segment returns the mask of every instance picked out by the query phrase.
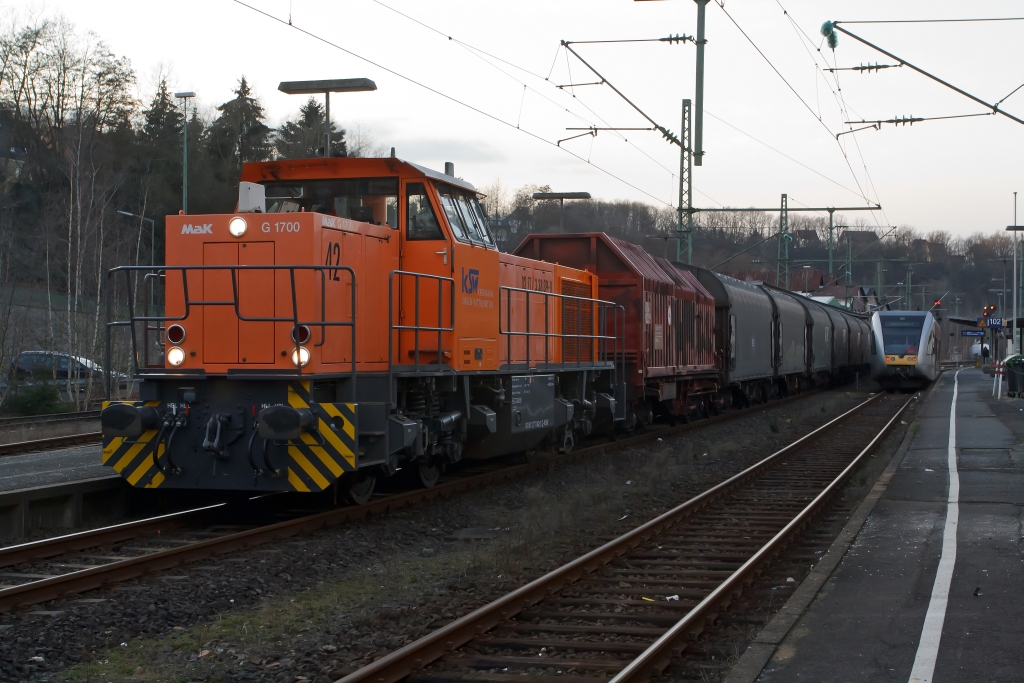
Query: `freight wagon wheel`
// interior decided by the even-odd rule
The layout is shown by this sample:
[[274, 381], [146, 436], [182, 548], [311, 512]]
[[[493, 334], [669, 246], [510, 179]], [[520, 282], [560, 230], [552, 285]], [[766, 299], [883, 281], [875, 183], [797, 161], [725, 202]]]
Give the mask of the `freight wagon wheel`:
[[352, 474], [347, 476], [346, 480], [340, 481], [345, 497], [355, 505], [362, 505], [368, 502], [374, 493], [376, 481], [376, 477], [371, 475], [363, 474]]
[[441, 470], [440, 466], [433, 460], [428, 462], [420, 462], [417, 466], [417, 474], [419, 479], [419, 483], [425, 488], [430, 488], [434, 486], [440, 478]]

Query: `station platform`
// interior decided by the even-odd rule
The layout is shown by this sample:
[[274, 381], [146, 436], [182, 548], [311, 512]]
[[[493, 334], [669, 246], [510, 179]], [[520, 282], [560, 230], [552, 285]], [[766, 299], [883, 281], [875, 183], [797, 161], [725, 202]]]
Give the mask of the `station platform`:
[[[806, 609], [794, 613], [793, 620], [772, 642], [769, 623], [727, 680], [756, 680], [762, 683], [884, 681], [943, 683], [957, 681], [1024, 681], [1024, 555], [1022, 549], [1022, 514], [1024, 499], [1024, 400], [991, 399], [992, 378], [975, 368], [944, 372], [917, 414], [918, 431], [890, 465], [888, 484], [876, 484], [877, 495], [851, 545], [844, 545], [821, 579], [820, 588], [808, 593]], [[954, 387], [956, 391], [954, 444], [949, 440]], [[950, 447], [955, 447], [955, 468], [948, 468]], [[753, 669], [749, 660], [764, 656]]]
[[7, 491], [52, 485], [115, 475], [111, 469], [101, 464], [101, 446], [97, 443], [37, 452], [0, 457], [0, 491]]

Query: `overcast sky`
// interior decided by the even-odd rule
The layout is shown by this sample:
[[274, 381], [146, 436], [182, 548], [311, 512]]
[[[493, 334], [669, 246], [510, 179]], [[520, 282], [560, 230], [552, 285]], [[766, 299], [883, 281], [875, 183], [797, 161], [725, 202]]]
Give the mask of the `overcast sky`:
[[[649, 124], [605, 85], [558, 90], [555, 85], [599, 81], [559, 41], [653, 38], [696, 31], [696, 4], [690, 0], [651, 2], [610, 0], [248, 0], [261, 13], [230, 0], [180, 0], [172, 4], [117, 0], [48, 0], [32, 7], [45, 14], [59, 13], [105, 40], [115, 53], [129, 57], [139, 75], [139, 96], [148, 102], [159, 73], [167, 72], [174, 90], [195, 90], [203, 112], [228, 99], [240, 75], [246, 75], [275, 125], [294, 114], [303, 100], [277, 92], [281, 80], [365, 77], [375, 80], [378, 92], [334, 95], [331, 116], [346, 127], [360, 126], [403, 158], [437, 168], [454, 161], [457, 174], [480, 187], [499, 179], [511, 189], [531, 182], [562, 191], [589, 191], [596, 197], [637, 199], [664, 206], [676, 203], [679, 151], [652, 131], [605, 132], [555, 144], [585, 126], [642, 127]], [[885, 213], [859, 212], [848, 217], [957, 233], [1000, 230], [1013, 220], [1013, 190], [1024, 190], [1023, 126], [1000, 115], [892, 126], [835, 137], [847, 120], [981, 113], [986, 109], [903, 66], [874, 73], [822, 73], [821, 67], [895, 62], [841, 34], [834, 55], [818, 32], [823, 21], [1024, 16], [1024, 2], [830, 0], [727, 1], [724, 10], [712, 1], [707, 8], [704, 165], [694, 169], [695, 206], [779, 206], [781, 193], [789, 193], [791, 206], [864, 206], [868, 200], [880, 202]], [[1023, 22], [849, 25], [847, 29], [986, 101], [997, 102], [1024, 82]], [[693, 98], [695, 53], [693, 44], [627, 43], [572, 46], [598, 71], [657, 122], [678, 134], [682, 98]], [[1024, 119], [1023, 88], [1001, 106]]]

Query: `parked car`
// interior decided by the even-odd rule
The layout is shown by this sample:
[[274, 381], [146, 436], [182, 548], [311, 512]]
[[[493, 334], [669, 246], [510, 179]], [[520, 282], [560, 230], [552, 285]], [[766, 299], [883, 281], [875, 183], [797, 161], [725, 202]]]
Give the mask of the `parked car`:
[[[76, 385], [79, 393], [84, 392], [91, 377], [94, 388], [94, 394], [103, 394], [104, 374], [102, 367], [94, 361], [62, 352], [39, 350], [37, 351], [24, 351], [13, 361], [2, 379], [3, 385], [31, 386], [39, 383], [52, 382], [59, 391], [65, 391], [69, 379]], [[114, 373], [114, 382], [119, 386], [125, 385], [129, 379], [126, 374]]]

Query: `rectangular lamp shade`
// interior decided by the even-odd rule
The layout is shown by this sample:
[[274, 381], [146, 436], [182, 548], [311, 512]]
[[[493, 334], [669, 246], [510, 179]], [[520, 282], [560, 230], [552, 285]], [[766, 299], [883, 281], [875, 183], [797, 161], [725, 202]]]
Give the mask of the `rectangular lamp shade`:
[[347, 92], [374, 91], [378, 88], [372, 80], [364, 78], [352, 78], [350, 79], [333, 79], [325, 80], [280, 82], [278, 90], [287, 94], [316, 94], [330, 92]]
[[537, 192], [533, 194], [533, 199], [537, 200], [544, 199], [591, 199], [591, 196], [589, 192]]

